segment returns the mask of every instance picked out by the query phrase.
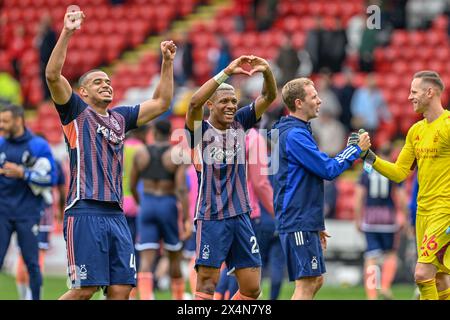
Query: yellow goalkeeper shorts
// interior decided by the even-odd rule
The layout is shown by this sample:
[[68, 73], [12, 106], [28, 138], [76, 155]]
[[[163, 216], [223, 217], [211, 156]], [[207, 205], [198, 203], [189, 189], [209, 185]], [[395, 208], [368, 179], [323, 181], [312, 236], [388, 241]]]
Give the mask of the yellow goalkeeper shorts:
[[450, 234], [445, 234], [450, 225], [450, 214], [446, 213], [438, 213], [430, 215], [422, 215], [418, 211], [416, 221], [416, 237], [418, 257], [418, 263], [429, 263], [433, 264], [438, 268], [438, 272], [450, 273]]

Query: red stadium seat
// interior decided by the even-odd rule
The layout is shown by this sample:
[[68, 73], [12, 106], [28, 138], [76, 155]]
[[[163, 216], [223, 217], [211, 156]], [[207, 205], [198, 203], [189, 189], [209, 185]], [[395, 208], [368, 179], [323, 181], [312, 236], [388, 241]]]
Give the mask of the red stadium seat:
[[259, 47], [259, 34], [256, 32], [246, 32], [243, 36], [243, 45], [248, 48], [255, 48]]
[[356, 87], [360, 87], [364, 85], [365, 85], [366, 78], [366, 74], [362, 73], [358, 72], [360, 73], [355, 73], [354, 76], [353, 81], [353, 85]]
[[448, 62], [450, 58], [450, 46], [439, 46], [435, 48], [434, 49], [433, 55], [430, 55], [430, 59], [435, 59], [441, 62]]
[[393, 32], [391, 39], [391, 44], [394, 46], [399, 47], [403, 47], [408, 44], [409, 41], [408, 36], [408, 32], [403, 30], [397, 30]]
[[324, 8], [324, 16], [333, 18], [339, 16], [341, 16], [342, 8], [339, 2], [330, 2], [325, 5]]
[[62, 129], [53, 129], [53, 130], [46, 132], [43, 133], [50, 144], [59, 144], [62, 140], [63, 142], [63, 134]]
[[43, 99], [43, 88], [40, 80], [38, 76], [37, 78], [32, 79], [34, 80], [30, 83], [30, 90], [28, 94], [27, 101], [30, 104], [34, 106], [40, 103]]
[[399, 50], [400, 57], [403, 61], [408, 62], [412, 61], [416, 58], [417, 54], [417, 48], [412, 46], [407, 46], [400, 49]]
[[241, 34], [242, 33], [232, 32], [227, 34], [226, 35], [227, 39], [229, 43], [230, 47], [234, 47], [241, 46], [243, 42], [243, 38]]
[[354, 197], [355, 183], [352, 181], [342, 179], [338, 179], [336, 183], [338, 194], [336, 204], [336, 218], [338, 219], [349, 220], [354, 219]]
[[433, 30], [437, 30], [445, 32], [448, 27], [449, 22], [449, 18], [447, 16], [443, 15], [441, 15], [434, 19], [432, 26]]
[[299, 50], [304, 47], [304, 46], [306, 39], [306, 33], [302, 31], [297, 31], [299, 32], [295, 32], [292, 36], [292, 43], [293, 47], [297, 50]]
[[424, 31], [413, 31], [408, 33], [408, 40], [409, 44], [416, 46], [420, 46], [424, 44], [426, 39], [427, 35]]
[[292, 34], [294, 32], [299, 30], [303, 30], [303, 27], [302, 22], [300, 18], [296, 16], [289, 16], [285, 18], [284, 19], [284, 23], [283, 27], [284, 31], [288, 34]]
[[305, 16], [311, 15], [309, 6], [307, 2], [299, 2], [297, 1], [292, 4], [293, 6], [292, 8], [293, 12], [291, 12], [295, 15], [304, 17]]
[[440, 31], [433, 31], [427, 32], [424, 41], [428, 46], [437, 47], [441, 46], [445, 44], [448, 46], [448, 36], [446, 32], [442, 31], [438, 30]]
[[280, 17], [282, 17], [295, 14], [294, 9], [294, 3], [281, 1], [278, 5], [277, 10], [278, 10], [277, 12]]
[[323, 16], [325, 11], [325, 6], [327, 6], [323, 3], [317, 2], [308, 2], [310, 14], [313, 16]]
[[392, 72], [393, 72], [398, 75], [403, 75], [407, 73], [409, 69], [409, 66], [407, 61], [401, 60], [402, 61], [397, 61], [393, 64], [392, 65]]
[[[424, 46], [419, 50], [415, 51], [415, 58], [421, 61], [427, 61], [433, 58], [434, 50], [434, 48], [429, 46]], [[415, 62], [414, 60], [413, 63]]]

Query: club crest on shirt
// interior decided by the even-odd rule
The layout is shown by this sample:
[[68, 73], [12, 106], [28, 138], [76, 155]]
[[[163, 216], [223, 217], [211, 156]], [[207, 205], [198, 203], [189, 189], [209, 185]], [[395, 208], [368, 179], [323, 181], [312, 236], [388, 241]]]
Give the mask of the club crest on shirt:
[[439, 141], [439, 132], [440, 134], [439, 130], [438, 130], [435, 135], [433, 141], [435, 143]]
[[117, 131], [121, 131], [119, 130], [121, 129], [119, 124], [116, 119], [111, 117], [111, 122], [114, 127]]

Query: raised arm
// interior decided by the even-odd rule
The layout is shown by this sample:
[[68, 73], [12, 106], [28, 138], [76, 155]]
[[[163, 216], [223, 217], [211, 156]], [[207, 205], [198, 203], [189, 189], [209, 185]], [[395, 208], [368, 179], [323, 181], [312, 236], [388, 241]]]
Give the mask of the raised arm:
[[358, 145], [349, 145], [335, 157], [331, 158], [327, 155], [319, 150], [315, 142], [312, 137], [301, 132], [292, 130], [289, 134], [286, 143], [288, 151], [287, 155], [292, 161], [301, 165], [311, 172], [323, 179], [332, 180], [341, 174], [351, 166], [355, 160], [359, 158], [362, 151], [368, 150], [370, 147], [370, 139], [367, 133], [362, 134]]
[[201, 121], [203, 117], [203, 106], [206, 102], [213, 94], [219, 86], [222, 83], [230, 76], [234, 74], [246, 74], [250, 76], [251, 73], [243, 69], [242, 65], [246, 63], [248, 64], [252, 61], [250, 56], [240, 56], [240, 57], [231, 62], [226, 68], [217, 75], [209, 80], [200, 87], [193, 95], [190, 102], [188, 111], [186, 115], [186, 125], [189, 130], [194, 131], [194, 123], [197, 121]]
[[257, 97], [255, 105], [255, 111], [256, 117], [258, 120], [276, 98], [277, 92], [277, 87], [275, 79], [269, 65], [267, 61], [261, 58], [256, 56], [252, 56], [251, 65], [252, 67], [251, 74], [254, 74], [256, 72], [262, 72], [264, 78], [263, 87], [260, 95]]
[[138, 118], [137, 125], [141, 126], [149, 122], [169, 109], [173, 96], [174, 89], [173, 72], [173, 62], [177, 48], [173, 41], [163, 41], [161, 44], [162, 60], [160, 81], [159, 82], [152, 98], [141, 103]]
[[80, 12], [70, 12], [65, 14], [64, 21], [64, 26], [56, 45], [52, 52], [46, 67], [46, 81], [50, 91], [53, 101], [60, 105], [66, 104], [69, 100], [72, 92], [72, 88], [66, 78], [62, 74], [62, 70], [66, 57], [69, 40], [82, 23], [85, 17], [84, 12], [78, 11]]

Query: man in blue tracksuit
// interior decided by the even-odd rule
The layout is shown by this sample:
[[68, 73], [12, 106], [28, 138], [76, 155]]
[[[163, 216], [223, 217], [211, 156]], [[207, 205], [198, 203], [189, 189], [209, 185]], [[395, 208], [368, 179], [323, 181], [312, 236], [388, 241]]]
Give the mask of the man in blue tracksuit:
[[51, 201], [51, 187], [56, 178], [54, 160], [48, 143], [43, 139], [32, 134], [24, 125], [24, 112], [22, 107], [9, 105], [0, 109], [0, 130], [4, 136], [0, 138], [0, 269], [3, 263], [12, 233], [16, 231], [19, 246], [29, 273], [31, 291], [33, 300], [40, 300], [40, 288], [42, 284], [42, 278], [38, 262], [38, 245], [39, 223], [46, 201]]
[[274, 206], [280, 238], [287, 262], [290, 281], [295, 281], [295, 289], [292, 299], [312, 299], [323, 283], [323, 274], [325, 270], [323, 251], [326, 247], [326, 237], [330, 236], [325, 232], [323, 207], [324, 203], [324, 192], [323, 179], [332, 180], [352, 165], [355, 160], [359, 158], [362, 152], [370, 148], [370, 139], [366, 132], [354, 141], [349, 140], [348, 146], [334, 158], [330, 158], [324, 153], [320, 152], [312, 135], [309, 121], [318, 116], [321, 101], [312, 81], [306, 78], [299, 78], [289, 82], [282, 88], [282, 99], [290, 114], [274, 124], [272, 132], [272, 140], [278, 132], [278, 160], [276, 154], [272, 153], [272, 168], [277, 160], [279, 170], [274, 174]]

